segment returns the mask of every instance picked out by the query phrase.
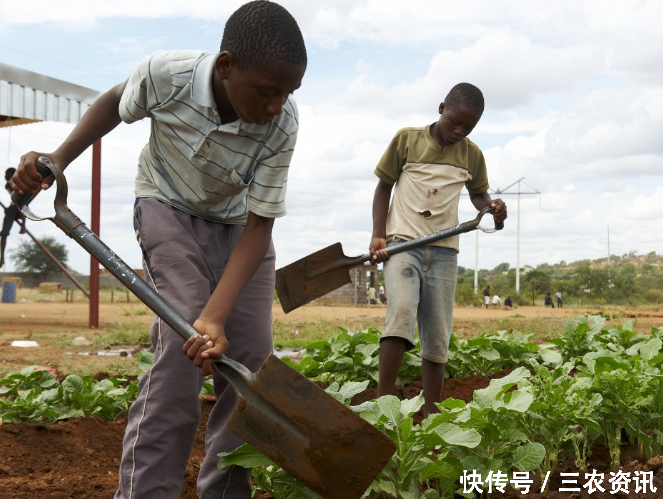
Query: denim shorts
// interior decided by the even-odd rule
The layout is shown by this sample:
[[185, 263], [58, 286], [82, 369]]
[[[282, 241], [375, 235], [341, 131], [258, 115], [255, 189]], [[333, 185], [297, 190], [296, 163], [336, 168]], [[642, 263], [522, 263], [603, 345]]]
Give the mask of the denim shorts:
[[[452, 326], [452, 318], [457, 277], [457, 253], [454, 249], [432, 246], [425, 246], [390, 256], [389, 260], [384, 264], [384, 273], [387, 296], [387, 304], [386, 323], [382, 337], [400, 337], [409, 341], [408, 350], [415, 346], [415, 320], [418, 330], [422, 358], [439, 363], [445, 363], [448, 359], [448, 348]], [[393, 244], [401, 241], [395, 240], [388, 244]]]

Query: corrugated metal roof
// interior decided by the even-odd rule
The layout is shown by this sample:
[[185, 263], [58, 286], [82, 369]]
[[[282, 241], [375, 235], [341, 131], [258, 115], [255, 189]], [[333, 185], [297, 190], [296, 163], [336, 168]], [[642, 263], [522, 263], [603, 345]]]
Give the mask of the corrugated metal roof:
[[69, 123], [77, 123], [95, 99], [100, 95], [98, 91], [5, 64], [0, 63], [0, 127], [10, 126], [39, 121], [49, 121]]

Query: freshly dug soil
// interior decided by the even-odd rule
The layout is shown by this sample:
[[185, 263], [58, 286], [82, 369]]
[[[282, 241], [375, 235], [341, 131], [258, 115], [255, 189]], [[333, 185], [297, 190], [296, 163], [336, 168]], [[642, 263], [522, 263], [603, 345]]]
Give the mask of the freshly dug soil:
[[[5, 499], [106, 499], [112, 497], [117, 487], [119, 461], [126, 419], [108, 422], [93, 418], [81, 418], [52, 425], [34, 424], [15, 425], [9, 424], [0, 426], [0, 498]], [[609, 455], [606, 449], [598, 448], [594, 450], [589, 468], [605, 474], [604, 493], [596, 492], [590, 495], [583, 488], [581, 493], [559, 492], [559, 488], [571, 487], [561, 483], [560, 472], [578, 472], [569, 464], [554, 471], [544, 493], [533, 492], [541, 488], [533, 472], [530, 477], [536, 480], [529, 494], [512, 491], [503, 497], [531, 499], [597, 499], [618, 498], [653, 499], [663, 497], [663, 458], [659, 457], [646, 462], [637, 459], [632, 448], [624, 446], [622, 472], [654, 471], [654, 485], [659, 490], [655, 493], [635, 494], [635, 484], [631, 482], [628, 496], [621, 492], [611, 494], [607, 481], [610, 476]], [[202, 412], [201, 424], [187, 466], [184, 486], [181, 499], [197, 499], [196, 476], [204, 454], [204, 423], [214, 403], [213, 399], [205, 398], [201, 400]], [[443, 396], [470, 401], [474, 390], [488, 387], [489, 378], [473, 377], [462, 380], [450, 379], [445, 382]], [[401, 397], [415, 397], [420, 392], [420, 382], [402, 388]], [[369, 389], [353, 398], [353, 404], [376, 397], [375, 389]], [[585, 482], [582, 471], [577, 481], [580, 488]], [[268, 495], [261, 494], [255, 498], [270, 499]]]

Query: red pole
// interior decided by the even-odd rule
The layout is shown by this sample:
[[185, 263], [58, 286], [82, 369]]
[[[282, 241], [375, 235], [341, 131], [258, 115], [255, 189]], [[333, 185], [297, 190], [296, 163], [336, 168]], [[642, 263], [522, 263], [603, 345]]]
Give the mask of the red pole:
[[[99, 236], [100, 230], [100, 199], [101, 177], [101, 140], [97, 140], [92, 147], [92, 187], [91, 216], [91, 230], [95, 235]], [[90, 271], [89, 286], [90, 292], [89, 307], [89, 328], [99, 328], [99, 263], [92, 255], [90, 258]]]

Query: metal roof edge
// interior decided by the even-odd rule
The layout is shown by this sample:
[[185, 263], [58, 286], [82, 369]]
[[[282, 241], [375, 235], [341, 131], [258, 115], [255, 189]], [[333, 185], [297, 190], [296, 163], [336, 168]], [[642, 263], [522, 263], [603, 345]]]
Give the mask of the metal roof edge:
[[0, 62], [0, 79], [11, 83], [56, 95], [77, 101], [83, 104], [90, 104], [100, 96], [102, 92], [54, 78], [13, 66], [5, 64]]

